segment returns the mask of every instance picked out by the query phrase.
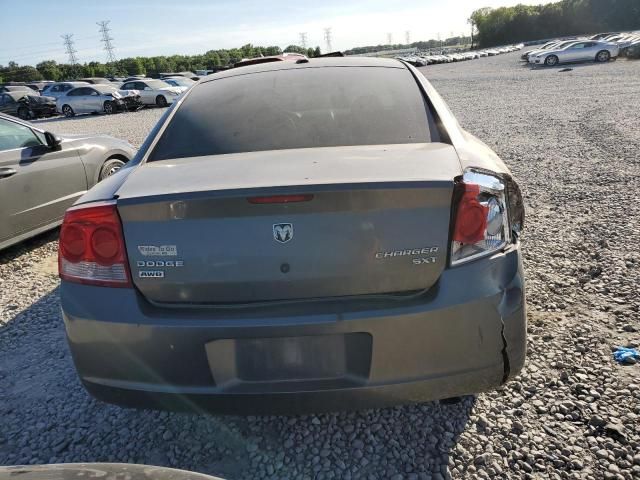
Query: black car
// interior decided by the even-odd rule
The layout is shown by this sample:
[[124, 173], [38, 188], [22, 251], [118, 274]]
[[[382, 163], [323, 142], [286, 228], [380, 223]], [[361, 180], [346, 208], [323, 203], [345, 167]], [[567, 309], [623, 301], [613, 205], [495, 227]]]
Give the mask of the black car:
[[56, 115], [56, 105], [55, 98], [37, 95], [35, 92], [23, 90], [24, 91], [11, 91], [0, 93], [0, 112], [27, 120], [30, 119]]

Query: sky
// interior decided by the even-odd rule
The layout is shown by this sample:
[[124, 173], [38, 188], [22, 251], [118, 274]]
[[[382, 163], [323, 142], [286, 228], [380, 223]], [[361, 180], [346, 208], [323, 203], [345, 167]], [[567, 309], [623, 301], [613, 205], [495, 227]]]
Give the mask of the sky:
[[80, 63], [107, 60], [96, 21], [109, 20], [116, 58], [143, 56], [204, 53], [210, 49], [233, 48], [249, 43], [262, 46], [277, 45], [283, 48], [291, 44], [300, 44], [300, 32], [307, 32], [307, 46], [319, 46], [325, 52], [324, 28], [331, 27], [333, 50], [345, 50], [353, 47], [387, 43], [387, 34], [391, 32], [393, 43], [404, 43], [408, 30], [412, 41], [469, 34], [468, 16], [477, 8], [507, 6], [519, 3], [532, 4], [547, 3], [551, 0], [405, 0], [398, 2], [387, 0], [326, 0], [314, 2], [275, 0], [44, 0], [30, 0], [17, 3], [13, 0], [0, 0], [0, 65], [5, 65], [10, 61], [33, 65], [44, 59], [67, 62], [62, 34], [72, 34]]

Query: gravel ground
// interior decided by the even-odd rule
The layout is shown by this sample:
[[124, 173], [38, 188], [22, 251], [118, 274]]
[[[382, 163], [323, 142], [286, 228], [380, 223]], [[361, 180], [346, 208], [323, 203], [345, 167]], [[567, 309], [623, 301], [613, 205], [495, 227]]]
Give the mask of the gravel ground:
[[[530, 344], [528, 362], [521, 375], [502, 389], [454, 404], [433, 403], [360, 412], [288, 417], [230, 417], [129, 410], [102, 404], [90, 399], [77, 380], [65, 342], [59, 310], [55, 264], [55, 232], [0, 254], [0, 464], [95, 461], [135, 462], [184, 468], [231, 478], [534, 478], [623, 479], [640, 478], [640, 365], [619, 366], [612, 361], [611, 348], [617, 345], [639, 345], [640, 329], [640, 210], [635, 198], [640, 188], [638, 112], [640, 108], [640, 62], [623, 61], [577, 66], [567, 73], [556, 69], [529, 69], [518, 64], [518, 53], [468, 62], [427, 67], [424, 71], [449, 104], [463, 126], [489, 144], [508, 163], [523, 188], [528, 214], [523, 248], [527, 275]], [[133, 114], [48, 121], [49, 129], [60, 132], [106, 132], [139, 144], [162, 111], [146, 110]]]

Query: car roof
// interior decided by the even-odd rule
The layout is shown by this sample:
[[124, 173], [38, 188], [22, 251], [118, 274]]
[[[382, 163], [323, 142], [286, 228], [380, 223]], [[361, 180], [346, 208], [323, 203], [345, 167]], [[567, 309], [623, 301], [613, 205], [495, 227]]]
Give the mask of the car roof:
[[59, 81], [61, 82], [56, 82], [56, 84], [68, 84], [74, 86], [82, 86], [91, 85], [87, 82], [83, 81]]
[[368, 67], [391, 68], [406, 68], [404, 64], [399, 60], [388, 58], [383, 58], [361, 57], [353, 56], [351, 57], [335, 57], [311, 58], [300, 63], [292, 61], [279, 61], [263, 63], [238, 67], [214, 73], [202, 79], [200, 82], [205, 83], [219, 79], [224, 78], [255, 73], [286, 70], [329, 67]]

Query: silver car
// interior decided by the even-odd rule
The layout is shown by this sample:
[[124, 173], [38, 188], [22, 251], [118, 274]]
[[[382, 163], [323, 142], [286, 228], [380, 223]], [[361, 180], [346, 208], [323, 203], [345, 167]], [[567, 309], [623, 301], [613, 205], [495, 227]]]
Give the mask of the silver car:
[[548, 66], [554, 66], [563, 63], [583, 62], [587, 61], [606, 62], [613, 58], [617, 57], [619, 53], [619, 46], [614, 43], [589, 40], [574, 42], [562, 48], [554, 48], [529, 56], [529, 63]]
[[57, 135], [44, 131], [29, 123], [0, 114], [0, 249], [4, 248], [59, 225], [66, 209], [96, 183], [114, 173], [134, 156], [136, 150], [128, 143], [105, 136], [92, 137], [87, 135]]
[[43, 95], [56, 98], [67, 94], [71, 90], [78, 87], [90, 85], [88, 82], [80, 81], [74, 81], [72, 82], [58, 82], [48, 85], [43, 89], [42, 94]]
[[120, 87], [123, 90], [138, 90], [143, 104], [148, 105], [155, 105], [159, 107], [165, 107], [170, 104], [172, 104], [177, 97], [187, 89], [183, 87], [174, 87], [161, 80], [149, 79], [137, 80], [126, 82]]
[[281, 412], [351, 409], [451, 397], [496, 388], [519, 373], [526, 356], [526, 323], [523, 276], [519, 238], [523, 222], [522, 197], [508, 169], [492, 150], [460, 127], [439, 95], [416, 68], [398, 60], [351, 57], [256, 63], [218, 73], [196, 83], [156, 125], [137, 158], [77, 201], [64, 218], [60, 243], [61, 306], [72, 356], [84, 386], [97, 398], [117, 404], [164, 408], [208, 409], [224, 412]]
[[77, 114], [90, 113], [103, 113], [110, 114], [122, 111], [134, 110], [142, 106], [139, 92], [135, 90], [123, 90], [111, 85], [99, 84], [87, 84], [87, 85], [72, 89], [64, 95], [57, 98], [56, 103], [56, 109], [67, 117], [72, 117]]

